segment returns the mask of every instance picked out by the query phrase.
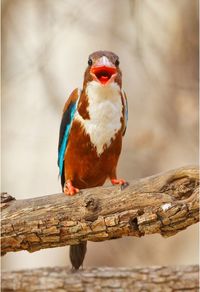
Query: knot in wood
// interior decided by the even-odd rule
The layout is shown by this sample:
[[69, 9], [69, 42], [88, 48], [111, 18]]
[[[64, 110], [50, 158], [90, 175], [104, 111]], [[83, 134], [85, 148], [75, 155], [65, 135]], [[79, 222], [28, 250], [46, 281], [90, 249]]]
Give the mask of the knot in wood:
[[189, 198], [193, 193], [196, 187], [197, 188], [199, 184], [199, 181], [196, 179], [185, 176], [186, 177], [174, 178], [170, 179], [166, 185], [159, 191], [167, 193], [171, 196], [177, 200], [181, 200]]
[[138, 221], [137, 217], [133, 217], [135, 218], [131, 218], [129, 221], [129, 223], [132, 229], [135, 230], [139, 230], [138, 225]]
[[10, 195], [6, 192], [2, 192], [1, 195], [1, 203], [5, 203], [9, 202], [13, 200], [15, 200], [15, 198]]
[[93, 198], [94, 197], [88, 197], [90, 198], [86, 198], [85, 201], [85, 207], [86, 207], [88, 211], [97, 211], [97, 210], [99, 206], [99, 202], [98, 200]]

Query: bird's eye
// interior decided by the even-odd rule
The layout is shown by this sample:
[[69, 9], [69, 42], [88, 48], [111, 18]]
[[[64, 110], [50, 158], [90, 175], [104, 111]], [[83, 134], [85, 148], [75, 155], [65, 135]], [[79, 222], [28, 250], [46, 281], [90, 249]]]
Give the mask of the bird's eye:
[[89, 59], [88, 61], [88, 65], [91, 66], [92, 64], [92, 59]]
[[118, 58], [115, 62], [115, 65], [118, 66], [119, 66], [119, 62], [120, 63]]

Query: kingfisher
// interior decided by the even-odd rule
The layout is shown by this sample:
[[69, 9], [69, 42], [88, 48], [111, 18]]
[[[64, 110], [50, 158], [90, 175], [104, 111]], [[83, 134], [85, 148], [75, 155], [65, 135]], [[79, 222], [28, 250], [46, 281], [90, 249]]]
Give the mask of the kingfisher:
[[[60, 128], [58, 150], [58, 163], [61, 180], [62, 189], [64, 193], [69, 196], [74, 196], [82, 189], [100, 186], [104, 184], [107, 179], [111, 180], [112, 185], [120, 185], [123, 189], [128, 183], [123, 179], [117, 178], [116, 169], [122, 146], [122, 139], [126, 131], [128, 116], [128, 107], [127, 98], [122, 86], [122, 73], [119, 66], [119, 58], [115, 53], [108, 51], [96, 51], [91, 54], [88, 59], [88, 65], [85, 71], [82, 89], [76, 88], [71, 94], [65, 104], [62, 117]], [[77, 245], [70, 245], [70, 258], [73, 268], [77, 270], [83, 263], [86, 251], [86, 246], [87, 242], [83, 241]]]

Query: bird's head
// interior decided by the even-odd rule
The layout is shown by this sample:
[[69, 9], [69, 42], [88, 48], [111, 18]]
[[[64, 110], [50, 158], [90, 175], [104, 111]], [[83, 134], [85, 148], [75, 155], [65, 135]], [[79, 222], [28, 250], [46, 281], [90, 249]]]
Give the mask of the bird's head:
[[102, 86], [105, 86], [115, 82], [121, 87], [122, 80], [121, 82], [122, 76], [121, 71], [119, 67], [119, 57], [115, 54], [113, 52], [107, 51], [96, 51], [89, 56], [88, 61], [88, 66], [85, 72], [84, 85], [86, 86], [88, 82], [92, 81], [96, 81], [98, 83]]

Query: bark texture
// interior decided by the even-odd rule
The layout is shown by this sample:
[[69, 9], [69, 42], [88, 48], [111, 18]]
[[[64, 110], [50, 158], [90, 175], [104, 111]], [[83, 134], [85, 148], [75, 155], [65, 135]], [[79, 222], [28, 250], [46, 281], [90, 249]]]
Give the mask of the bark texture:
[[198, 266], [189, 266], [163, 267], [157, 266], [159, 267], [137, 268], [130, 269], [128, 268], [98, 268], [88, 269], [76, 272], [72, 272], [69, 268], [58, 267], [54, 268], [43, 268], [32, 270], [27, 270], [12, 272], [2, 272], [2, 291], [58, 291], [79, 292], [88, 291], [92, 292], [99, 291], [132, 291], [136, 292], [149, 291], [159, 292], [186, 291], [199, 291]]
[[1, 221], [2, 227], [1, 240], [2, 246], [1, 250], [2, 254], [13, 251], [27, 250], [31, 252], [46, 248], [77, 244], [86, 240], [95, 241], [99, 241], [122, 237], [123, 236], [136, 236], [140, 237], [149, 234], [158, 233], [165, 237], [171, 236], [191, 225], [199, 221], [199, 197], [198, 193], [199, 177], [199, 171], [197, 167], [189, 166], [173, 170], [153, 176], [131, 182], [129, 186], [123, 190], [118, 187], [100, 187], [85, 190], [73, 197], [69, 197], [62, 194], [49, 195], [31, 199], [21, 200], [7, 199], [5, 193], [2, 204], [2, 216]]

